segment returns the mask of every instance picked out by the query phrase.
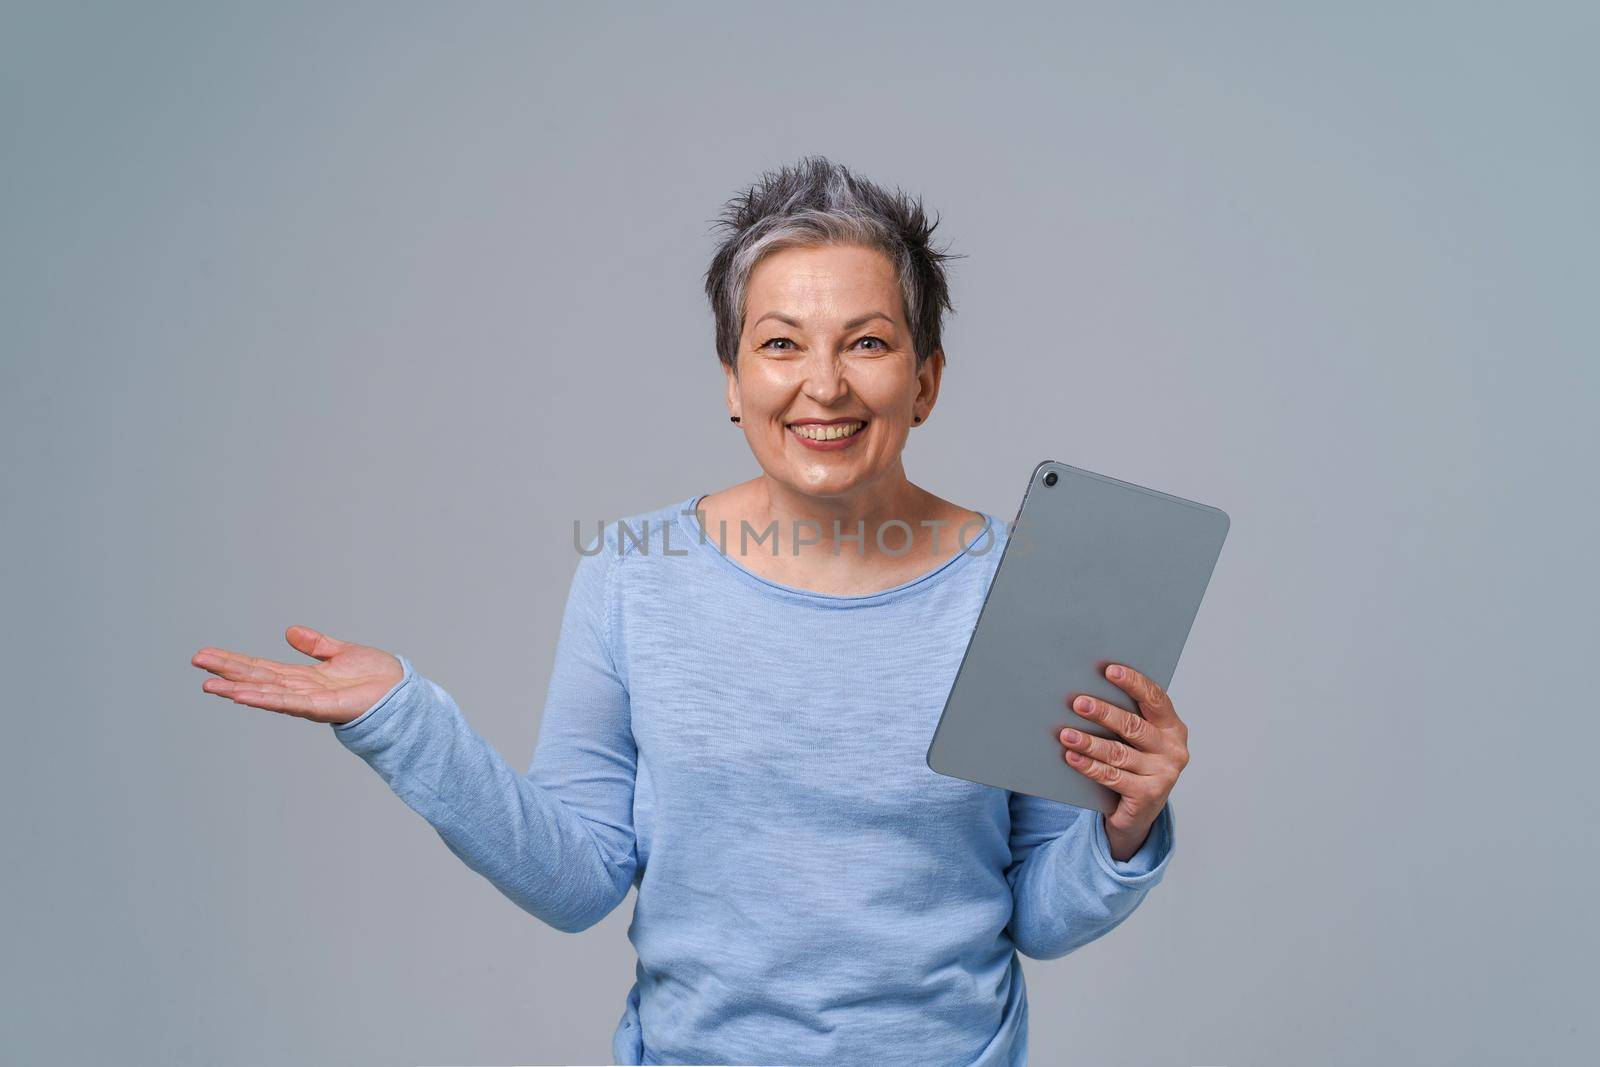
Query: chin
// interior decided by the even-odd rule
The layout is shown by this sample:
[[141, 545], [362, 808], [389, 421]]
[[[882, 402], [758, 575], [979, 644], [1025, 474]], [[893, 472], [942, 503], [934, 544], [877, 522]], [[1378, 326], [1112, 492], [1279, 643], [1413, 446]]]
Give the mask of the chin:
[[790, 468], [776, 479], [796, 492], [818, 497], [833, 497], [846, 495], [871, 481], [871, 472], [859, 469], [841, 470], [797, 470]]

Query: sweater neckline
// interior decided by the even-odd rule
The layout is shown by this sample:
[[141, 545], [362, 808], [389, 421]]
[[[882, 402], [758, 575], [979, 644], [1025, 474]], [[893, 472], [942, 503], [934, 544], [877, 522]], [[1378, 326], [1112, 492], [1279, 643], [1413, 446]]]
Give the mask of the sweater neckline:
[[719, 547], [717, 541], [704, 531], [696, 507], [706, 494], [695, 494], [678, 508], [678, 521], [700, 552], [708, 554], [741, 580], [768, 595], [823, 607], [852, 607], [873, 605], [892, 601], [932, 587], [956, 572], [972, 558], [989, 556], [1004, 543], [996, 519], [989, 512], [977, 511], [985, 519], [983, 528], [971, 543], [928, 571], [889, 588], [866, 594], [830, 594], [788, 585], [762, 577], [736, 561]]

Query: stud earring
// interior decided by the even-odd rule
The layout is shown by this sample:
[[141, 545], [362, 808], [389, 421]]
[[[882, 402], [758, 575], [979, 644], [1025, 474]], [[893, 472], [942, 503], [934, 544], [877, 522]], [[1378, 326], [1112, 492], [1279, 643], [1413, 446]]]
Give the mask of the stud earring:
[[920, 423], [922, 420], [922, 416], [914, 416], [913, 423]]
[[741, 420], [739, 416], [730, 416], [730, 421], [734, 423], [740, 423]]

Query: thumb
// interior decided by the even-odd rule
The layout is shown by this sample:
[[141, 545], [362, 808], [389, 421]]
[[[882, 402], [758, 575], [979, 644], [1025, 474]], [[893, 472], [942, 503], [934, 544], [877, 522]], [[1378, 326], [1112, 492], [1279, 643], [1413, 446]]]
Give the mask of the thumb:
[[347, 643], [334, 638], [310, 627], [299, 625], [292, 625], [286, 631], [286, 639], [290, 645], [300, 652], [320, 660], [325, 660], [334, 656], [348, 647]]

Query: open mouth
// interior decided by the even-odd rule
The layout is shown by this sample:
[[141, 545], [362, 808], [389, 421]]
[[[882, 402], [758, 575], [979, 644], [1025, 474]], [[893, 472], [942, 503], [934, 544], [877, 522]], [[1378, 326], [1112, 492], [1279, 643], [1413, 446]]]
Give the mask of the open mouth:
[[804, 423], [790, 424], [789, 428], [792, 433], [806, 441], [825, 442], [840, 441], [857, 435], [867, 424], [866, 420], [848, 420], [843, 422], [823, 423]]

